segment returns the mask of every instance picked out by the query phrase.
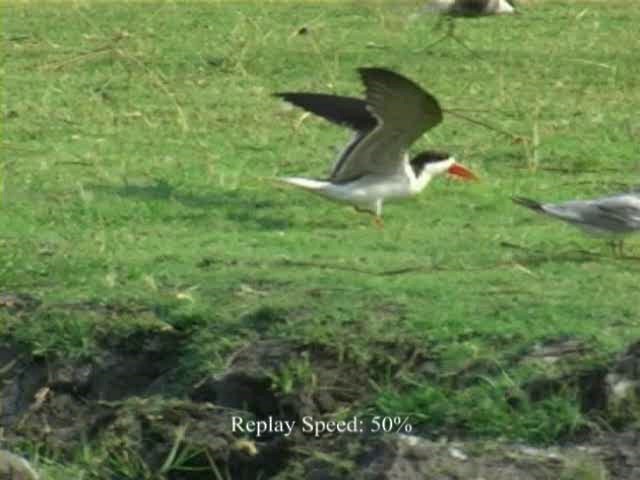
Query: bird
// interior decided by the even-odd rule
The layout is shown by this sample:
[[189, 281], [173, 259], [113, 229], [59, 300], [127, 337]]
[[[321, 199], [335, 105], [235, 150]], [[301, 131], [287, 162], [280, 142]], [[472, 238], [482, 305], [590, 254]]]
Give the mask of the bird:
[[430, 150], [420, 152], [411, 159], [408, 153], [409, 147], [427, 131], [433, 128], [442, 121], [442, 111], [436, 99], [418, 85], [404, 76], [385, 68], [372, 67], [357, 69], [365, 88], [365, 99], [326, 94], [282, 92], [273, 95], [338, 125], [347, 126], [356, 133], [339, 155], [328, 178], [324, 179], [314, 179], [299, 177], [279, 177], [280, 181], [319, 195], [327, 199], [352, 205], [357, 211], [373, 213], [377, 226], [383, 227], [382, 216], [383, 201], [414, 196], [423, 190], [433, 177], [446, 173], [468, 180], [477, 178], [470, 170], [456, 162], [455, 158], [447, 153]]
[[477, 16], [499, 14], [508, 14], [515, 13], [515, 9], [509, 0], [435, 0], [426, 6], [427, 10], [458, 16]]
[[515, 203], [537, 212], [550, 216], [579, 227], [588, 234], [607, 237], [611, 240], [612, 250], [622, 256], [624, 237], [630, 234], [640, 232], [640, 187], [627, 193], [620, 193], [593, 199], [579, 200], [574, 200], [558, 203], [543, 203], [523, 197], [513, 197], [512, 199]]
[[425, 6], [423, 12], [439, 14], [444, 15], [443, 20], [439, 20], [435, 27], [436, 29], [440, 29], [445, 23], [447, 27], [447, 32], [440, 38], [424, 47], [422, 50], [427, 50], [447, 39], [452, 39], [472, 53], [475, 54], [474, 50], [467, 45], [455, 32], [456, 23], [454, 17], [476, 17], [501, 14], [517, 14], [510, 0], [434, 0]]

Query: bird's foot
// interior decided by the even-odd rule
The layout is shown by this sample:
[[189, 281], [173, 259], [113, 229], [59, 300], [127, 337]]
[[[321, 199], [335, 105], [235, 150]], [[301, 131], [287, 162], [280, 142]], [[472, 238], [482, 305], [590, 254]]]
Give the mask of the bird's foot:
[[379, 229], [383, 229], [384, 227], [384, 223], [381, 217], [379, 216], [375, 216], [374, 219], [374, 223]]

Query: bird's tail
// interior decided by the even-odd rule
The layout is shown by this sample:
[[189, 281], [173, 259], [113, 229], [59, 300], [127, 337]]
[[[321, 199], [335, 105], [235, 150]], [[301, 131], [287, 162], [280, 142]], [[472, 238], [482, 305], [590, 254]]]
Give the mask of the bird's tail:
[[327, 186], [329, 182], [321, 180], [310, 179], [298, 177], [280, 177], [276, 179], [281, 182], [289, 184], [311, 191], [318, 191], [323, 189]]
[[541, 203], [537, 202], [537, 201], [522, 197], [512, 197], [513, 202], [538, 212], [544, 213], [545, 211]]

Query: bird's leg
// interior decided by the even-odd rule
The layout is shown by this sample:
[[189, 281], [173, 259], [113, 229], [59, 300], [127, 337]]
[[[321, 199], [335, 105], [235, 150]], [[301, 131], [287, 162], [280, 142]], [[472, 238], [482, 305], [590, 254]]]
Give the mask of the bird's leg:
[[435, 41], [420, 50], [423, 51], [427, 50], [433, 47], [439, 43], [445, 40], [450, 38], [463, 47], [473, 55], [478, 56], [478, 54], [472, 49], [456, 34], [455, 29], [456, 26], [455, 19], [447, 15], [443, 17], [439, 20], [433, 30], [439, 30], [446, 21], [447, 32], [441, 37]]
[[480, 57], [480, 55], [465, 43], [459, 36], [454, 33], [451, 33], [451, 38], [464, 48], [475, 57]]
[[624, 257], [623, 252], [624, 240], [622, 239], [621, 238], [618, 242], [618, 253], [620, 257]]
[[451, 38], [460, 45], [473, 55], [479, 58], [479, 54], [471, 48], [464, 42], [460, 36], [456, 34], [455, 29], [456, 24], [454, 19], [450, 17], [450, 22], [448, 26], [448, 30], [446, 36]]
[[374, 222], [378, 228], [382, 229], [384, 228], [384, 224], [381, 216], [382, 214], [382, 199], [378, 199], [376, 202], [375, 207], [375, 218]]
[[[448, 28], [448, 33], [442, 36], [438, 39], [425, 47], [422, 48], [421, 51], [425, 51], [433, 47], [444, 40], [450, 37], [450, 32], [452, 32], [452, 22], [450, 18], [447, 19], [449, 23], [447, 24]], [[444, 17], [441, 16], [438, 20], [433, 30], [440, 30], [442, 26], [445, 21]]]

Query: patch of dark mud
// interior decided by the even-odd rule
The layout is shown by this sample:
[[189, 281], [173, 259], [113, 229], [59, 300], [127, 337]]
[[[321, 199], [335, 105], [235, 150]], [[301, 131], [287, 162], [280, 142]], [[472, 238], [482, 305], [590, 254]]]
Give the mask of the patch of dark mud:
[[92, 433], [100, 426], [107, 413], [107, 409], [98, 404], [86, 402], [71, 394], [57, 392], [45, 386], [37, 391], [27, 408], [14, 418], [12, 423], [7, 426], [6, 437], [10, 443], [19, 443], [23, 440], [43, 446], [45, 451], [60, 454], [70, 453], [84, 442], [92, 437]]
[[[437, 362], [423, 348], [408, 341], [387, 341], [369, 347], [377, 353], [356, 359], [338, 349], [297, 340], [261, 339], [236, 351], [228, 360], [228, 366], [221, 374], [207, 378], [188, 390], [189, 400], [182, 399], [176, 371], [185, 337], [173, 331], [135, 333], [126, 338], [102, 338], [98, 356], [89, 360], [33, 358], [10, 345], [0, 345], [0, 421], [9, 444], [26, 440], [44, 446], [44, 450], [69, 454], [88, 443], [102, 453], [93, 467], [98, 478], [156, 478], [170, 480], [195, 480], [215, 478], [262, 479], [425, 479], [463, 479], [476, 478], [538, 480], [553, 478], [582, 478], [631, 480], [640, 478], [638, 456], [640, 432], [593, 434], [580, 445], [541, 449], [483, 441], [448, 442], [401, 435], [346, 434], [315, 437], [296, 431], [288, 437], [276, 432], [260, 436], [232, 430], [234, 417], [246, 420], [295, 420], [299, 427], [302, 417], [311, 416], [314, 420], [335, 419], [338, 413], [366, 404], [375, 393], [375, 378], [389, 380], [420, 371], [422, 377], [437, 376]], [[640, 341], [603, 367], [543, 380], [535, 379], [524, 387], [533, 402], [572, 386], [582, 393], [584, 411], [606, 412], [621, 391], [636, 392], [640, 381]], [[279, 311], [263, 310], [250, 322], [264, 328], [283, 319]], [[581, 347], [566, 343], [556, 346], [544, 345], [543, 357], [556, 356], [555, 351], [572, 354]]]
[[223, 374], [209, 378], [197, 385], [190, 394], [194, 401], [204, 401], [231, 408], [249, 411], [259, 419], [274, 417], [284, 420], [299, 420], [305, 416], [319, 417], [362, 400], [370, 393], [368, 385], [361, 380], [367, 377], [366, 368], [342, 360], [338, 353], [323, 347], [291, 341], [275, 340], [260, 340], [238, 351], [232, 356], [227, 369]]
[[[420, 347], [409, 342], [379, 342], [370, 348], [375, 354], [363, 359], [356, 359], [335, 348], [293, 340], [263, 339], [236, 351], [229, 360], [228, 367], [224, 372], [201, 381], [191, 392], [190, 397], [195, 401], [204, 401], [227, 407], [251, 412], [258, 419], [273, 417], [283, 420], [299, 420], [306, 416], [319, 418], [358, 404], [363, 405], [376, 391], [372, 383], [381, 379], [388, 381], [408, 373], [431, 371], [434, 366], [431, 358]], [[260, 323], [277, 321], [279, 317], [271, 311], [254, 320]]]
[[[343, 357], [342, 352], [327, 347], [274, 339], [258, 341], [235, 352], [229, 360], [229, 367], [219, 376], [209, 378], [191, 390], [191, 400], [175, 400], [180, 393], [172, 388], [181, 380], [175, 378], [183, 336], [173, 331], [165, 332], [139, 332], [126, 338], [106, 337], [99, 342], [99, 353], [90, 360], [67, 360], [59, 358], [34, 358], [8, 345], [0, 348], [2, 391], [2, 423], [10, 443], [20, 444], [24, 440], [41, 445], [44, 451], [67, 457], [87, 442], [112, 452], [115, 458], [130, 458], [164, 478], [188, 479], [211, 478], [211, 471], [228, 471], [231, 478], [270, 478], [286, 467], [297, 448], [313, 441], [297, 431], [291, 437], [275, 434], [259, 437], [232, 431], [232, 416], [250, 420], [262, 419], [297, 420], [309, 415], [317, 420], [366, 401], [374, 390], [366, 379], [373, 375], [366, 364], [359, 364]], [[422, 361], [423, 357], [413, 349], [392, 343], [380, 345], [381, 356], [370, 359], [374, 368], [382, 368], [383, 358], [392, 359], [390, 374], [398, 373], [411, 362]], [[279, 321], [277, 312], [265, 311], [255, 318], [257, 323]], [[185, 473], [187, 468], [209, 473]], [[168, 465], [175, 461], [181, 464], [174, 469]]]
[[[582, 413], [607, 418], [621, 424], [615, 426], [620, 427], [630, 420], [634, 409], [640, 410], [638, 402], [640, 398], [640, 342], [634, 343], [606, 364], [583, 368], [578, 354], [588, 350], [575, 340], [567, 340], [557, 344], [543, 346], [534, 350], [532, 355], [545, 359], [546, 362], [557, 363], [564, 361], [571, 367], [564, 373], [532, 379], [524, 385], [523, 389], [531, 401], [536, 402], [556, 394], [569, 390], [576, 391]], [[620, 414], [625, 411], [627, 406], [629, 411], [619, 419]], [[566, 355], [572, 357], [567, 361]]]
[[134, 396], [177, 393], [180, 389], [180, 384], [176, 370], [180, 353], [186, 337], [178, 332], [171, 330], [164, 332], [138, 332], [123, 338], [113, 340], [103, 339], [104, 350], [94, 361], [94, 373], [91, 378], [86, 395], [90, 400], [118, 400]]
[[45, 455], [49, 454], [61, 459], [72, 459], [79, 449], [89, 444], [99, 455], [92, 460], [92, 471], [96, 478], [150, 478], [197, 480], [214, 478], [218, 471], [229, 478], [270, 478], [283, 468], [289, 458], [290, 442], [283, 437], [255, 441], [234, 435], [232, 431], [232, 416], [254, 417], [246, 412], [170, 397], [168, 384], [179, 383], [173, 376], [180, 339], [175, 333], [146, 333], [103, 342], [101, 353], [92, 360], [35, 359], [8, 345], [0, 346], [2, 388], [0, 392], [3, 438], [8, 445], [36, 444]]
[[8, 344], [0, 345], [0, 427], [8, 427], [13, 425], [21, 414], [26, 411], [33, 401], [38, 390], [45, 386], [47, 381], [46, 364], [43, 359], [36, 359], [24, 354], [17, 348]]
[[541, 401], [553, 396], [569, 391], [576, 391], [582, 413], [587, 413], [606, 410], [608, 402], [608, 395], [605, 386], [605, 380], [608, 371], [606, 367], [600, 367], [582, 371], [574, 372], [555, 377], [544, 377], [532, 379], [524, 384], [522, 388], [530, 401], [535, 402]]
[[[241, 413], [211, 405], [182, 400], [169, 400], [151, 397], [144, 399], [137, 399], [119, 404], [112, 412], [112, 419], [96, 438], [96, 442], [112, 456], [125, 456], [134, 460], [133, 465], [139, 460], [146, 470], [154, 473], [158, 477], [172, 480], [185, 479], [192, 480], [218, 478], [243, 479], [270, 478], [284, 467], [289, 457], [289, 443], [284, 437], [257, 443], [235, 437], [231, 429], [232, 417]], [[224, 477], [216, 477], [216, 472], [223, 472]]]
[[[82, 445], [90, 444], [99, 455], [91, 459], [91, 469], [96, 478], [154, 478], [170, 480], [208, 480], [212, 478], [270, 478], [284, 467], [290, 456], [290, 443], [283, 437], [255, 442], [235, 436], [231, 431], [232, 417], [243, 413], [204, 403], [158, 397], [133, 397], [123, 402], [106, 402], [82, 403], [70, 395], [50, 392], [30, 414], [25, 416], [15, 430], [23, 437], [44, 446], [48, 452], [55, 452], [59, 459], [61, 454], [69, 454]], [[83, 434], [78, 438], [79, 423]], [[219, 472], [226, 476], [216, 477]]]
[[6, 429], [8, 436], [42, 442], [53, 450], [67, 450], [76, 447], [104, 415], [99, 402], [123, 400], [131, 397], [168, 393], [176, 383], [174, 371], [181, 338], [173, 332], [148, 334], [144, 333], [107, 341], [98, 355], [91, 359], [73, 360], [34, 357], [10, 345], [0, 346], [0, 426]]

